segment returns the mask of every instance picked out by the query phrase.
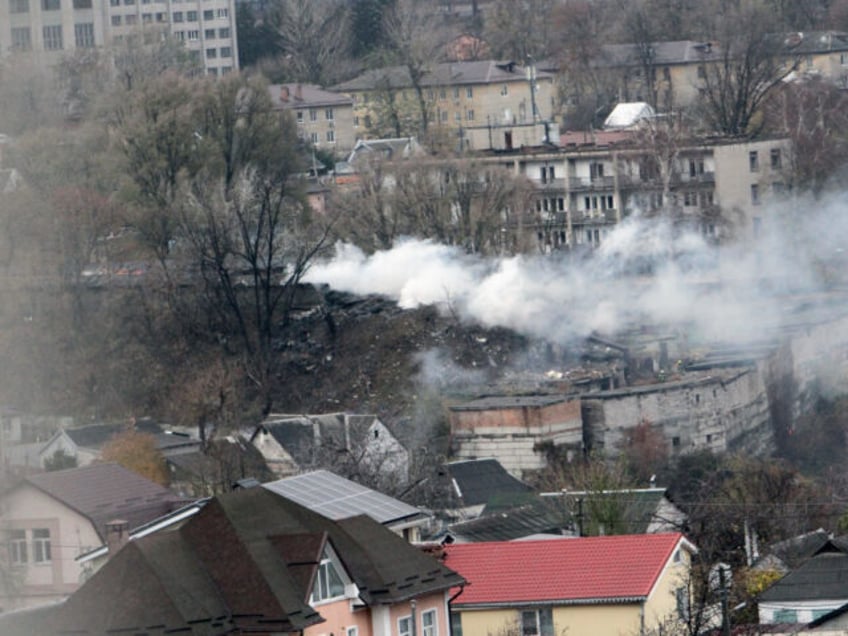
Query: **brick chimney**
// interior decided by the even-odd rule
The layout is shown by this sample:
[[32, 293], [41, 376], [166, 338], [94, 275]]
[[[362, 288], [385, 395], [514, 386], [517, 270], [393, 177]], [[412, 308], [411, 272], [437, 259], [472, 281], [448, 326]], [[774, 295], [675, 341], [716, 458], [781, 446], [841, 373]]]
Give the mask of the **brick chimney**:
[[283, 102], [288, 102], [290, 97], [289, 87], [285, 85], [282, 85], [280, 91], [280, 100]]
[[295, 91], [295, 99], [299, 101], [302, 101], [303, 97], [302, 96], [302, 86], [299, 82], [296, 86]]
[[120, 519], [115, 519], [106, 523], [106, 542], [108, 549], [109, 558], [113, 557], [129, 540], [129, 534], [128, 521]]

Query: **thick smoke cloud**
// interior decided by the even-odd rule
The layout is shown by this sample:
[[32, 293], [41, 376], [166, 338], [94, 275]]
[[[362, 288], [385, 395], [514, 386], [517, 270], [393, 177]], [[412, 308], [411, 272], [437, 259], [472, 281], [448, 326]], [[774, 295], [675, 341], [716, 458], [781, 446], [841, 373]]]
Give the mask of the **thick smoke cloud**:
[[402, 240], [393, 249], [368, 256], [350, 245], [339, 245], [334, 260], [313, 266], [307, 280], [350, 292], [381, 294], [395, 299], [405, 309], [424, 304], [437, 304], [468, 320], [484, 325], [511, 328], [523, 334], [563, 344], [593, 333], [611, 334], [642, 324], [685, 330], [695, 341], [750, 342], [765, 338], [787, 318], [786, 293], [821, 291], [822, 285], [821, 264], [839, 256], [846, 235], [842, 199], [825, 204], [775, 207], [767, 211], [766, 231], [754, 241], [743, 241], [718, 249], [693, 232], [683, 232], [666, 221], [633, 215], [612, 230], [599, 249], [587, 256], [528, 255], [489, 260], [469, 257], [458, 249], [421, 240]]

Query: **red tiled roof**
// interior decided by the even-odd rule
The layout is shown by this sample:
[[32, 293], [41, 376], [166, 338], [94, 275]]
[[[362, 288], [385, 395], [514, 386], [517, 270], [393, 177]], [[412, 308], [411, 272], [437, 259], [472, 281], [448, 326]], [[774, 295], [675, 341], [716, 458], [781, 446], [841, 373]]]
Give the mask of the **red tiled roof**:
[[553, 601], [568, 603], [597, 601], [601, 599], [621, 602], [647, 597], [679, 543], [686, 540], [678, 533], [645, 535], [629, 535], [529, 541], [456, 544], [446, 546], [447, 558], [443, 563], [469, 582], [453, 604], [458, 606]]

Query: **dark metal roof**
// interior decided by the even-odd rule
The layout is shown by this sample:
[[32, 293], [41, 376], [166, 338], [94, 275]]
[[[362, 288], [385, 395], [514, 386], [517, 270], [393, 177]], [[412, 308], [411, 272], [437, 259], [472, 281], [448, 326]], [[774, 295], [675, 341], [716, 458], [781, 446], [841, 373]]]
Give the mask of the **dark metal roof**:
[[530, 487], [508, 473], [498, 461], [494, 459], [473, 460], [452, 462], [446, 466], [462, 501], [467, 506], [487, 504], [495, 500], [525, 495], [531, 491]]

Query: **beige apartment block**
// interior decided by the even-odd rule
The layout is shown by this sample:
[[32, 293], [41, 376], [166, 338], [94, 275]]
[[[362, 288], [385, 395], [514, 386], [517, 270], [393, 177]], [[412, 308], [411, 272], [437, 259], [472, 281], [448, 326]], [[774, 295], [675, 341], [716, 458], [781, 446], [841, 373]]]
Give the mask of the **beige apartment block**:
[[[528, 124], [552, 120], [554, 109], [553, 75], [514, 63], [489, 60], [435, 64], [424, 76], [421, 83], [429, 124], [456, 131], [483, 126], [497, 126], [507, 124]], [[388, 104], [393, 105], [397, 112], [408, 115], [414, 121], [420, 112], [417, 95], [406, 67], [395, 66], [372, 70], [344, 83], [334, 86], [331, 90], [352, 96], [354, 103], [354, 126], [359, 137], [367, 137]]]
[[352, 150], [356, 142], [356, 133], [354, 122], [353, 100], [346, 95], [325, 90], [316, 85], [292, 83], [291, 84], [271, 85], [269, 89], [275, 108], [292, 113], [296, 122], [299, 136], [318, 148], [345, 155]]
[[65, 55], [76, 50], [98, 48], [111, 45], [142, 29], [158, 37], [163, 31], [185, 44], [186, 49], [192, 52], [209, 75], [221, 75], [238, 68], [235, 0], [4, 0], [0, 5], [0, 57], [25, 54], [32, 57], [38, 64], [53, 65]]

